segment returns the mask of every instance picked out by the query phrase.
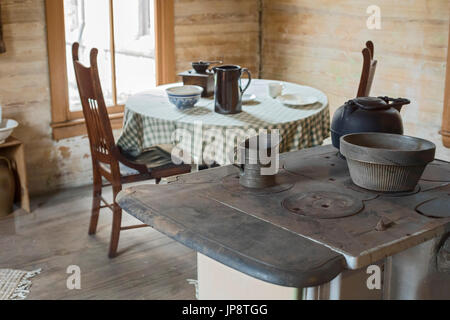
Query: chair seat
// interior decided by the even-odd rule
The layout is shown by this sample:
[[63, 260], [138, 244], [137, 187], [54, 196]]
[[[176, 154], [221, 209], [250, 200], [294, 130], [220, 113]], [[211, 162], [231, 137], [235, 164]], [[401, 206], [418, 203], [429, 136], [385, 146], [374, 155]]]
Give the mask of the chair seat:
[[[142, 164], [146, 165], [150, 169], [167, 169], [180, 166], [172, 162], [171, 152], [172, 146], [170, 145], [157, 145], [159, 146], [154, 146], [147, 149], [139, 155], [135, 157], [131, 155], [124, 152], [122, 154], [129, 160], [133, 162], [138, 164]], [[127, 176], [139, 174], [140, 173], [136, 170], [128, 167], [120, 163], [120, 171], [122, 176]]]

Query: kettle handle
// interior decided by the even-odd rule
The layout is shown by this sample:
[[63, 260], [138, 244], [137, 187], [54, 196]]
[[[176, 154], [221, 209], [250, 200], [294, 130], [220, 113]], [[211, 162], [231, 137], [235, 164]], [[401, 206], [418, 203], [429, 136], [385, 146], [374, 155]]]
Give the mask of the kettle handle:
[[248, 77], [248, 82], [245, 88], [243, 90], [241, 87], [241, 94], [243, 94], [248, 88], [252, 80], [252, 77], [250, 71], [246, 68], [242, 68], [241, 71], [241, 77], [244, 72], [247, 73]]

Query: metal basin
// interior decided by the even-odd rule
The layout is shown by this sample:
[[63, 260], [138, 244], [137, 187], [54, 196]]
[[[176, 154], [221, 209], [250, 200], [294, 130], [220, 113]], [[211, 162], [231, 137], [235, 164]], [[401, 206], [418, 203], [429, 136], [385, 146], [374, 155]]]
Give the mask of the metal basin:
[[358, 186], [371, 190], [387, 192], [401, 192], [413, 190], [417, 184], [424, 170], [428, 163], [434, 160], [436, 146], [430, 141], [418, 138], [402, 135], [382, 133], [357, 133], [343, 136], [340, 140], [340, 151], [346, 158], [352, 180]]

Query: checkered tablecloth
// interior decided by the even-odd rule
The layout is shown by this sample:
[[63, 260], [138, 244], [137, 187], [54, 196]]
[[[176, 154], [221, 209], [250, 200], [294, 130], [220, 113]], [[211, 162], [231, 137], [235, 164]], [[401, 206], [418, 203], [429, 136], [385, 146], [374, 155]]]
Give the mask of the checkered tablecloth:
[[318, 99], [317, 103], [307, 106], [287, 106], [268, 96], [267, 84], [274, 81], [255, 79], [252, 83], [247, 92], [256, 96], [256, 100], [243, 105], [243, 112], [232, 115], [223, 115], [214, 112], [214, 98], [202, 98], [193, 109], [179, 110], [169, 102], [164, 89], [179, 84], [165, 85], [152, 90], [131, 96], [126, 103], [123, 127], [123, 131], [117, 143], [122, 149], [133, 155], [137, 155], [154, 145], [163, 144], [174, 144], [197, 163], [209, 163], [213, 161], [222, 164], [230, 163], [229, 155], [236, 145], [252, 135], [257, 134], [264, 129], [271, 131], [278, 128], [282, 140], [280, 144], [280, 152], [286, 152], [319, 145], [329, 136], [330, 117], [327, 96], [315, 88], [284, 82], [283, 94], [298, 94], [302, 96], [314, 96]]

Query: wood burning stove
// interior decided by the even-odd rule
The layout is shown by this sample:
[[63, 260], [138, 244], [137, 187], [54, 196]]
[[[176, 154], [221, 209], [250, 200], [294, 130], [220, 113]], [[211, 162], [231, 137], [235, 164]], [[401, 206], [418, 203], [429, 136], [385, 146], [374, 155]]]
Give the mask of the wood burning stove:
[[[356, 186], [351, 181], [346, 163], [331, 146], [324, 146], [280, 155], [280, 169], [275, 178], [275, 186], [260, 189], [246, 188], [239, 184], [238, 169], [233, 166], [225, 166], [178, 177], [167, 185], [153, 185], [133, 187], [122, 192], [118, 199], [119, 204], [128, 212], [149, 225], [198, 252], [199, 298], [250, 299], [302, 298], [307, 299], [405, 299], [450, 298], [450, 239], [450, 163], [437, 160], [428, 165], [416, 189], [408, 192], [396, 193], [373, 192]], [[371, 290], [367, 285], [371, 269], [381, 271], [380, 288]]]

